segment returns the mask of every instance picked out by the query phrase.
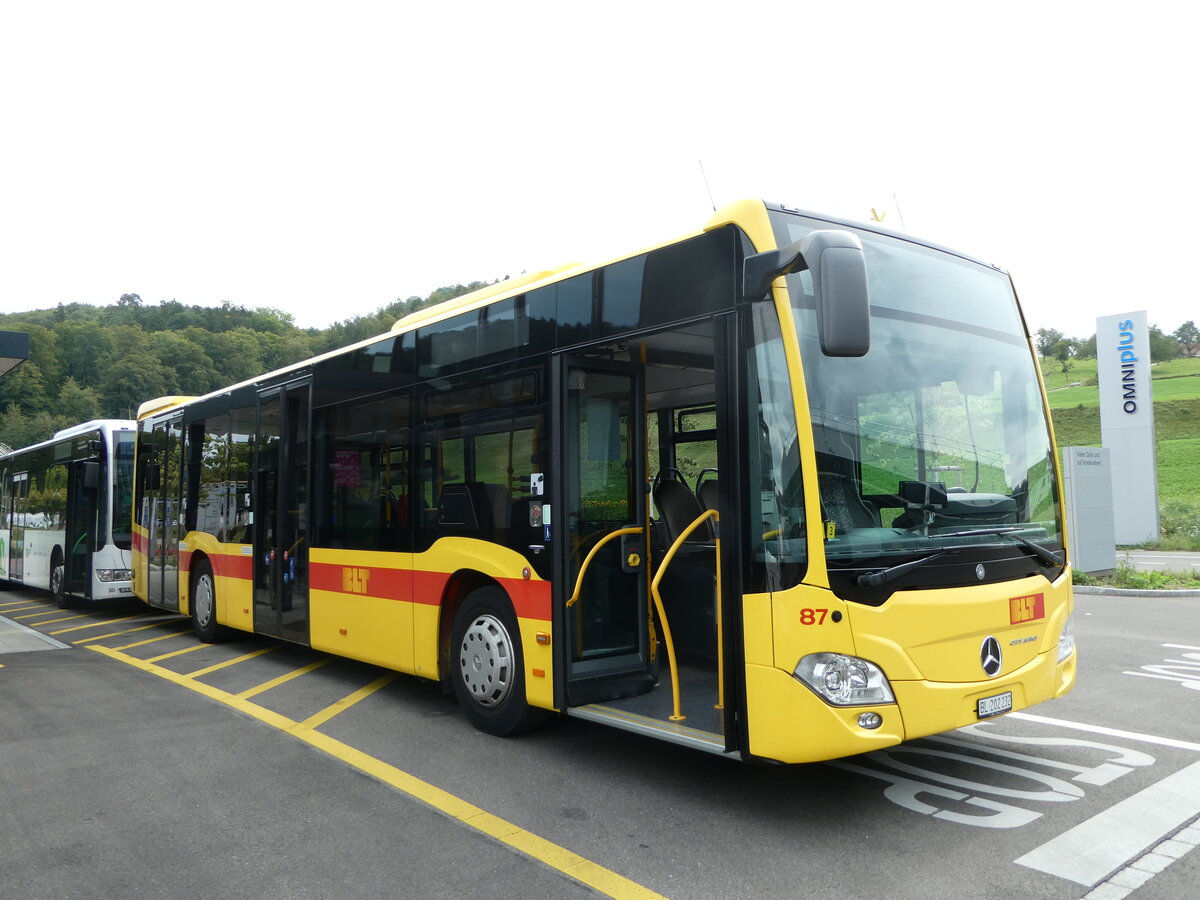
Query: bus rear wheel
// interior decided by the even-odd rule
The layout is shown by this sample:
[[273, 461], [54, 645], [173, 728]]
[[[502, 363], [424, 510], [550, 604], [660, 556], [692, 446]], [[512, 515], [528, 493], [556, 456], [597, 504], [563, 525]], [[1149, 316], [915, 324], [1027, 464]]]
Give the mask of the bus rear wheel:
[[199, 640], [206, 643], [212, 643], [218, 640], [220, 635], [220, 628], [217, 622], [216, 607], [216, 593], [215, 580], [210, 562], [201, 559], [193, 575], [190, 603], [190, 610], [194, 632]]
[[451, 661], [451, 678], [457, 698], [467, 717], [475, 727], [490, 734], [502, 736], [513, 735], [537, 726], [545, 719], [547, 711], [529, 706], [526, 699], [523, 659], [516, 619], [506, 594], [499, 587], [484, 587], [473, 591], [464, 601], [454, 617]]

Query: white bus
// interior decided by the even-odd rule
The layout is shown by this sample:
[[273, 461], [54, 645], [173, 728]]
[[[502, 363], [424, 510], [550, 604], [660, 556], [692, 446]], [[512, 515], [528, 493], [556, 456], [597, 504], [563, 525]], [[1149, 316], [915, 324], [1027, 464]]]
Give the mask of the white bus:
[[75, 600], [91, 602], [131, 595], [131, 510], [133, 455], [136, 423], [128, 420], [97, 420], [62, 430], [50, 440], [0, 456], [0, 580], [50, 591], [61, 607]]

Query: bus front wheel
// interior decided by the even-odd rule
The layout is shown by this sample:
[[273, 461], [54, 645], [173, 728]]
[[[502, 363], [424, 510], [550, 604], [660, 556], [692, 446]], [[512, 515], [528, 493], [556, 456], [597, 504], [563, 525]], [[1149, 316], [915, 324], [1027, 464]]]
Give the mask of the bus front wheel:
[[51, 593], [57, 605], [61, 609], [67, 608], [69, 604], [69, 599], [65, 589], [65, 565], [61, 551], [56, 547], [52, 554], [49, 584]]
[[455, 615], [451, 659], [451, 679], [458, 700], [472, 724], [484, 732], [500, 736], [513, 735], [536, 726], [545, 718], [546, 711], [529, 706], [526, 699], [523, 660], [516, 618], [506, 595], [499, 587], [491, 586], [477, 589], [467, 596]]
[[216, 609], [216, 587], [211, 565], [207, 560], [200, 560], [193, 577], [190, 606], [191, 615], [194, 632], [199, 640], [206, 643], [212, 643], [218, 640], [220, 630], [217, 622]]

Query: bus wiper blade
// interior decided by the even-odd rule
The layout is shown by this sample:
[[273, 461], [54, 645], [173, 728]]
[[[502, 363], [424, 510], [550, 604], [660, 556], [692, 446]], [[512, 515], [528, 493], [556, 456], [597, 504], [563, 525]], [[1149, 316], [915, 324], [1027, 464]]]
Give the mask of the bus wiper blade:
[[1019, 544], [1029, 550], [1047, 565], [1058, 567], [1064, 566], [1064, 558], [1047, 548], [1030, 540], [1019, 533], [1017, 529], [1009, 528], [980, 528], [940, 534], [937, 537], [955, 537], [997, 535], [1011, 538]]
[[958, 552], [957, 550], [953, 551], [942, 550], [926, 556], [901, 564], [883, 569], [876, 572], [860, 574], [857, 579], [857, 584], [862, 587], [875, 587], [895, 579], [909, 571], [925, 564], [944, 555], [948, 552]]

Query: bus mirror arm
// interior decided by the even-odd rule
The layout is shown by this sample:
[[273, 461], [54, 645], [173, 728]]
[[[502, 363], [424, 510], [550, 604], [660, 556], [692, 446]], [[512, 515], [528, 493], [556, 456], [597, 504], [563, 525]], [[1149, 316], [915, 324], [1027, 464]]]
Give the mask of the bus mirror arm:
[[822, 351], [826, 356], [855, 357], [866, 355], [870, 347], [870, 314], [865, 259], [861, 243], [855, 234], [839, 230], [819, 230], [811, 232], [799, 241], [777, 250], [766, 251], [746, 258], [743, 270], [743, 298], [752, 302], [766, 298], [772, 281], [777, 277], [807, 269], [811, 272], [817, 317], [817, 326]]

